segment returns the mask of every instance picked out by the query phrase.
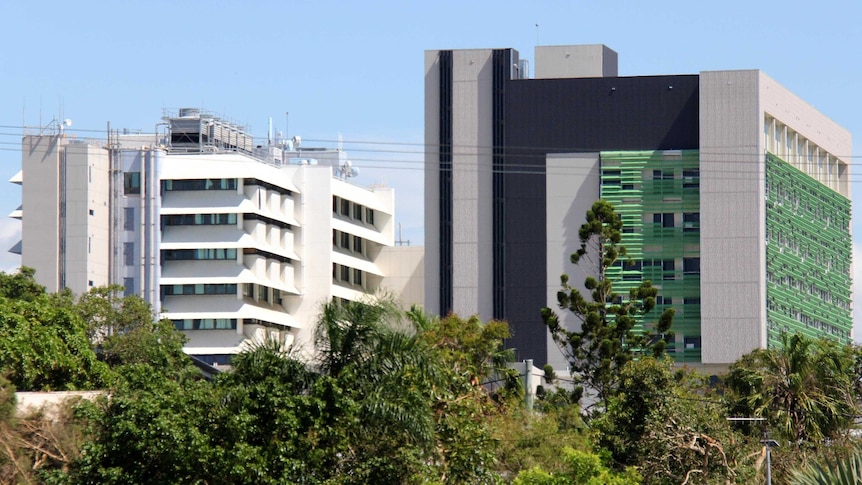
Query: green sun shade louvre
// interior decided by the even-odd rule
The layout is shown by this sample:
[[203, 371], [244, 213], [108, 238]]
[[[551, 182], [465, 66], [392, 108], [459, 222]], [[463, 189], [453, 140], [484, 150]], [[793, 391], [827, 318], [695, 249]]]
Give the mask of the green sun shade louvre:
[[848, 344], [852, 325], [851, 306], [851, 269], [850, 200], [829, 188], [769, 152], [766, 157], [766, 293], [768, 346], [777, 345], [780, 332], [801, 333], [811, 337], [827, 336]]
[[622, 245], [627, 249], [628, 258], [623, 258], [608, 271], [616, 293], [625, 298], [631, 288], [637, 287], [642, 281], [649, 280], [659, 289], [656, 308], [644, 318], [647, 323], [654, 322], [664, 308], [675, 308], [674, 326], [675, 340], [668, 342], [668, 352], [679, 362], [699, 362], [701, 353], [700, 324], [700, 260], [699, 155], [697, 150], [678, 151], [645, 151], [601, 152], [601, 197], [613, 204], [623, 223]]

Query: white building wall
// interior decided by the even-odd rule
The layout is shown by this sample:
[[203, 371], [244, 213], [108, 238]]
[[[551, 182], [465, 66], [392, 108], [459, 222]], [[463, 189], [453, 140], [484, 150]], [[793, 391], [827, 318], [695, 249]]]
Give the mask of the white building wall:
[[[24, 202], [32, 208], [24, 222], [26, 230], [23, 246], [26, 261], [36, 268], [51, 291], [59, 290], [60, 219], [66, 222], [69, 282], [79, 281], [81, 288], [71, 287], [78, 293], [113, 281], [129, 285], [126, 291], [143, 296], [168, 320], [236, 319], [236, 329], [186, 330], [189, 341], [184, 350], [194, 355], [231, 354], [244, 350], [250, 341], [269, 338], [288, 346], [295, 342], [307, 349], [322, 304], [335, 297], [357, 300], [378, 289], [386, 275], [377, 264], [383, 250], [395, 244], [394, 190], [386, 188], [368, 189], [334, 177], [331, 165], [272, 164], [233, 152], [179, 154], [122, 140], [113, 162], [120, 173], [110, 181], [109, 151], [82, 143], [67, 144], [61, 136], [28, 137], [23, 140], [22, 178], [33, 182], [24, 186]], [[223, 190], [178, 190], [161, 192], [161, 182], [199, 179], [236, 179], [236, 188]], [[236, 224], [173, 225], [162, 231], [161, 216], [235, 214]], [[236, 257], [215, 260], [161, 261], [162, 250], [236, 250]], [[161, 289], [182, 290], [187, 284], [199, 290], [217, 284], [236, 284], [237, 291], [229, 294], [166, 295], [162, 304]], [[362, 243], [360, 251], [337, 251], [332, 242], [335, 229]], [[362, 210], [362, 217], [341, 217], [333, 212], [333, 195]], [[361, 272], [362, 282], [334, 280], [332, 270], [334, 261], [349, 268], [351, 276]], [[124, 175], [140, 173], [140, 193], [124, 193]], [[60, 218], [60, 197], [67, 197], [67, 218]], [[333, 160], [346, 157], [342, 152], [332, 152]], [[112, 184], [118, 189], [111, 195]]]
[[[600, 198], [601, 176], [600, 157], [598, 153], [582, 153], [580, 154], [549, 154], [546, 158], [546, 207], [547, 307], [555, 311], [562, 325], [571, 330], [579, 329], [581, 323], [570, 311], [559, 309], [557, 294], [561, 287], [560, 275], [567, 273], [570, 277], [569, 284], [586, 294], [583, 283], [586, 276], [598, 274], [584, 265], [576, 266], [571, 263], [570, 256], [580, 248], [579, 227], [586, 222], [586, 213], [595, 201]], [[568, 370], [568, 362], [549, 332], [545, 330], [547, 337], [547, 361], [555, 370]]]
[[396, 246], [383, 248], [377, 260], [378, 265], [384, 276], [381, 282], [381, 287], [395, 295], [400, 295], [400, 301], [405, 309], [409, 308], [413, 305], [424, 306], [425, 290], [425, 268], [424, 264], [425, 248], [420, 246]]
[[301, 226], [294, 237], [299, 239], [301, 249], [299, 268], [294, 270], [297, 277], [297, 285], [302, 297], [296, 299], [293, 311], [296, 321], [305, 323], [297, 334], [297, 342], [310, 350], [313, 339], [313, 328], [322, 305], [332, 297], [332, 225], [329, 221], [333, 220], [332, 203], [332, 171], [327, 167], [302, 166], [296, 171], [294, 182], [302, 188], [301, 200], [299, 204], [295, 204], [296, 216]]
[[50, 291], [58, 291], [60, 287], [59, 265], [60, 221], [60, 144], [62, 139], [58, 136], [25, 136], [22, 141], [22, 203], [24, 216], [22, 220], [22, 250], [21, 265], [35, 268], [35, 280]]
[[109, 227], [108, 152], [103, 148], [82, 143], [72, 143], [65, 146], [65, 194], [66, 206], [65, 229], [65, 285], [76, 294], [86, 293], [91, 287], [109, 285]]

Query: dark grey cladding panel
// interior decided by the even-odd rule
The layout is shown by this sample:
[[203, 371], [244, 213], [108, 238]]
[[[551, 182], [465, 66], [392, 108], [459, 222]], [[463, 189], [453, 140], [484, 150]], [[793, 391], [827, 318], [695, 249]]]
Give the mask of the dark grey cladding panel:
[[546, 153], [589, 152], [608, 150], [694, 149], [699, 147], [699, 77], [695, 75], [644, 77], [529, 80], [513, 80], [506, 85], [505, 128], [505, 147], [504, 252], [506, 279], [506, 317], [515, 334], [510, 344], [516, 346], [519, 359], [533, 358], [537, 367], [544, 364], [548, 349], [539, 311], [546, 303], [546, 200], [544, 167]]
[[[698, 147], [699, 133], [699, 75], [679, 75], [673, 76], [532, 80], [513, 81], [507, 86], [506, 123], [507, 147], [524, 155], [535, 155], [551, 152], [617, 150], [678, 149], [693, 149]], [[543, 159], [535, 156], [531, 160], [543, 164]]]

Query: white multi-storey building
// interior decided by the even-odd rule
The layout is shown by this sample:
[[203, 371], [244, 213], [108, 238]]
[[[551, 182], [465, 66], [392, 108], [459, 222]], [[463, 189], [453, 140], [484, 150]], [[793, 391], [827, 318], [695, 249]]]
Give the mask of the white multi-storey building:
[[350, 181], [352, 170], [343, 151], [300, 148], [296, 141], [257, 146], [242, 128], [193, 108], [165, 117], [164, 129], [155, 135], [112, 135], [107, 144], [73, 140], [59, 133], [23, 137], [22, 171], [10, 181], [22, 184], [23, 206], [11, 215], [23, 219], [22, 264], [36, 268], [37, 281], [54, 291], [67, 287], [78, 293], [109, 282], [124, 285], [127, 294], [140, 294], [190, 338], [185, 350], [209, 363], [224, 364], [251, 341], [269, 338], [287, 345], [308, 343], [321, 304], [331, 299], [355, 300], [384, 287], [405, 287], [399, 265], [377, 262], [399, 260], [391, 256], [395, 242], [393, 189], [360, 187]]

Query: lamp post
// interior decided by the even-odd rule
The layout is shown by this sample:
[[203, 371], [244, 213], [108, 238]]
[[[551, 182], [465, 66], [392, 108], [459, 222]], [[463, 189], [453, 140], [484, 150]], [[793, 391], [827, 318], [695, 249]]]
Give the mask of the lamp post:
[[771, 447], [775, 446], [776, 448], [780, 444], [775, 440], [769, 438], [769, 433], [765, 418], [737, 417], [730, 417], [726, 420], [734, 422], [763, 422], [764, 426], [763, 431], [764, 437], [760, 442], [766, 446], [766, 460], [767, 464], [766, 477], [766, 485], [772, 485], [771, 476]]

